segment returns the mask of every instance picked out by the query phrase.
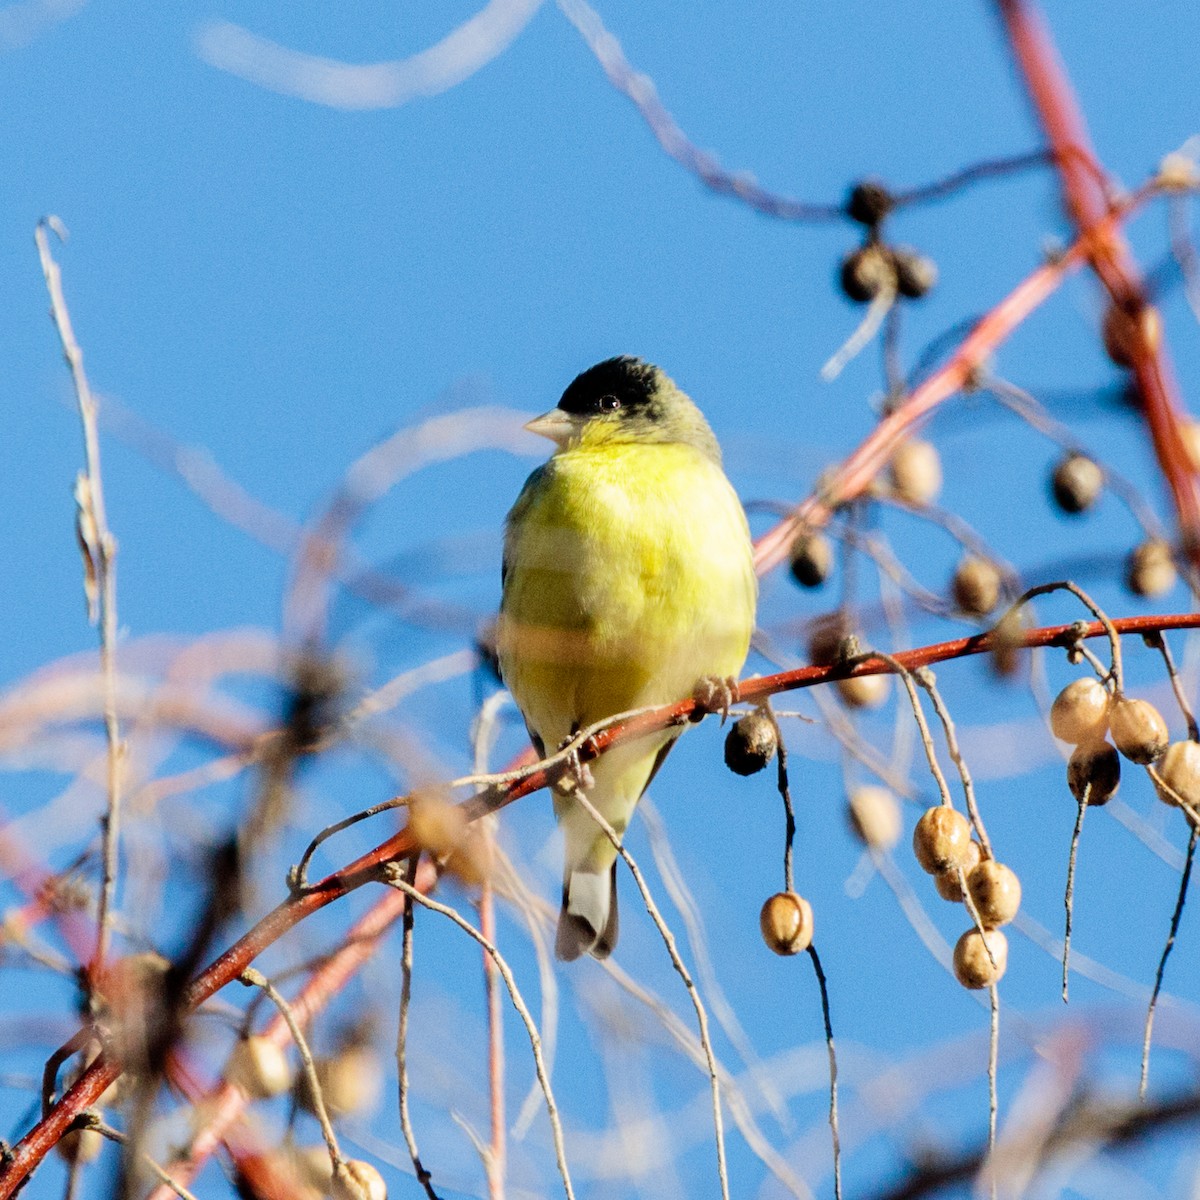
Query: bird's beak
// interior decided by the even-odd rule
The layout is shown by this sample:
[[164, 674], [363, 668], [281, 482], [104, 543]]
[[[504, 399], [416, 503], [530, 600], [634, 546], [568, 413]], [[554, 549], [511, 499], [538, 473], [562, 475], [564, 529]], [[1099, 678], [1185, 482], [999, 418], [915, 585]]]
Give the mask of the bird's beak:
[[545, 437], [554, 442], [562, 449], [578, 433], [578, 421], [571, 415], [556, 408], [528, 422], [524, 427], [527, 431]]

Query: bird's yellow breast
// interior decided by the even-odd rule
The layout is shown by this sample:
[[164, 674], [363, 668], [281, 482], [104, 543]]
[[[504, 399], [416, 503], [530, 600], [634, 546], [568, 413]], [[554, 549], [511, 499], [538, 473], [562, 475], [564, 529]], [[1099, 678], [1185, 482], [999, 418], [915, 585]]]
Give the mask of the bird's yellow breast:
[[744, 662], [753, 628], [756, 590], [748, 528], [739, 501], [717, 463], [691, 445], [609, 443], [562, 450], [531, 478], [509, 518], [505, 582], [498, 641], [503, 676], [531, 727], [550, 748], [579, 727], [628, 708], [680, 699], [702, 675], [736, 675]]

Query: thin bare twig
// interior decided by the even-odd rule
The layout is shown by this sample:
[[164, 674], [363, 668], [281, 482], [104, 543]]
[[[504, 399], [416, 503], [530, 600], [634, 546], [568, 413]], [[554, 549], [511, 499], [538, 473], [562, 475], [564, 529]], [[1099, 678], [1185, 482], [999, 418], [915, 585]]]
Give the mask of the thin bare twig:
[[647, 911], [661, 936], [676, 971], [681, 977], [696, 1012], [699, 1033], [707, 1064], [711, 1091], [718, 1174], [723, 1200], [729, 1200], [729, 1194], [719, 1076], [709, 1031], [706, 1011], [693, 980], [678, 952], [674, 936], [655, 903], [639, 867], [612, 826], [591, 803], [583, 792], [579, 790], [573, 798], [600, 828], [629, 868]]
[[[170, 1175], [157, 1161], [144, 1151], [139, 1151], [139, 1157], [143, 1164], [157, 1177], [161, 1184], [183, 1200], [196, 1200], [194, 1194]], [[129, 1142], [124, 1133], [110, 1126], [93, 1113], [86, 1117], [80, 1127], [84, 1129], [91, 1129], [117, 1144], [124, 1146]]]
[[85, 565], [85, 586], [91, 619], [99, 625], [101, 670], [104, 694], [104, 722], [107, 747], [107, 802], [103, 821], [102, 879], [97, 920], [97, 940], [89, 970], [93, 980], [103, 971], [111, 935], [111, 918], [119, 869], [122, 748], [117, 710], [117, 678], [116, 649], [118, 625], [116, 571], [117, 544], [108, 523], [104, 496], [96, 404], [83, 365], [83, 352], [75, 336], [62, 287], [61, 269], [50, 252], [47, 230], [65, 241], [66, 229], [56, 216], [48, 216], [39, 221], [34, 236], [51, 304], [51, 313], [72, 378], [83, 430], [86, 468], [77, 479], [77, 534]]
[[1193, 823], [1184, 867], [1168, 934], [1156, 972], [1154, 987], [1148, 1007], [1144, 1030], [1139, 1089], [1139, 1098], [1145, 1099], [1147, 1093], [1150, 1049], [1155, 1013], [1167, 962], [1176, 938], [1185, 902], [1200, 832], [1200, 826]]
[[562, 1125], [541, 1050], [541, 1044], [536, 1025], [519, 989], [509, 966], [494, 945], [455, 910], [422, 894], [405, 879], [399, 864], [391, 863], [383, 868], [382, 875], [384, 882], [401, 891], [411, 900], [445, 916], [471, 937], [492, 957], [509, 993], [510, 998], [524, 1025], [529, 1039], [539, 1081], [542, 1087], [551, 1128], [557, 1163], [568, 1200], [574, 1200], [574, 1192], [567, 1163]]
[[1143, 640], [1149, 648], [1158, 650], [1164, 661], [1176, 701], [1187, 725], [1190, 740], [1200, 743], [1200, 733], [1194, 712], [1185, 692], [1172, 654], [1163, 634], [1158, 631], [1152, 631], [1143, 635]]
[[833, 1156], [835, 1200], [842, 1200], [841, 1152], [838, 1110], [838, 1069], [826, 978], [815, 945], [809, 944], [808, 952], [819, 987], [829, 1066], [829, 1123], [831, 1132]]
[[1065, 924], [1062, 955], [1062, 996], [1064, 1003], [1069, 1002], [1069, 971], [1073, 916], [1073, 905], [1074, 885], [1077, 855], [1083, 822], [1089, 804], [1091, 781], [1085, 781], [1083, 793], [1078, 802], [1078, 810], [1071, 839], [1064, 899], [1065, 917]]

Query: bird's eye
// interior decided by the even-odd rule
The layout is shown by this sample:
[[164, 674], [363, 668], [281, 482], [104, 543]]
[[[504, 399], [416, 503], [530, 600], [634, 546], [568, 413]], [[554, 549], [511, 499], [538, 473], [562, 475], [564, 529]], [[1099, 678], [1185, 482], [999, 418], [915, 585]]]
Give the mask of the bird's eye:
[[599, 398], [598, 405], [600, 411], [607, 412], [615, 411], [621, 408], [621, 402], [620, 398], [614, 395], [606, 395]]

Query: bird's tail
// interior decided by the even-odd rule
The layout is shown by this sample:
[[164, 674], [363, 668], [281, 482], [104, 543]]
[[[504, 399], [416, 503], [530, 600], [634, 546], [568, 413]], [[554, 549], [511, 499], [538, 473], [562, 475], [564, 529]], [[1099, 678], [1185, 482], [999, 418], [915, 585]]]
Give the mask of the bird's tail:
[[587, 952], [599, 959], [608, 958], [618, 939], [618, 912], [616, 882], [616, 862], [608, 869], [597, 873], [578, 869], [569, 872], [564, 880], [561, 910], [557, 927], [555, 951], [558, 959], [571, 962]]

